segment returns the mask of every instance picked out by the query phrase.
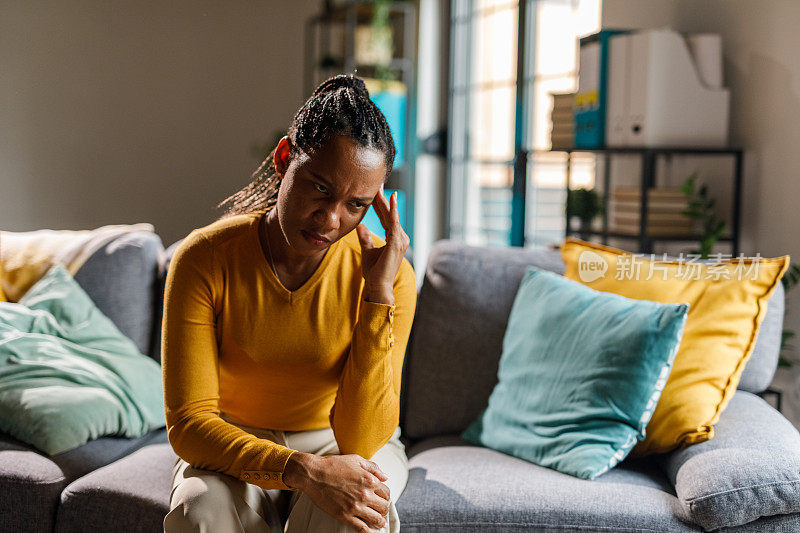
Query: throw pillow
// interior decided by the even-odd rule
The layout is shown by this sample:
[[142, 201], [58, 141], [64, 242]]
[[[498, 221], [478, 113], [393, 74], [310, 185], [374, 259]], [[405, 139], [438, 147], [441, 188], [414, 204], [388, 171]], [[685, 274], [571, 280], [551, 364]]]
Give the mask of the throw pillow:
[[[4, 302], [8, 301], [3, 289], [2, 284], [3, 286], [3, 264], [0, 260], [0, 302]], [[0, 232], [0, 257], [2, 257], [2, 232]]]
[[44, 229], [25, 232], [0, 231], [0, 236], [3, 242], [0, 251], [0, 260], [4, 265], [5, 296], [9, 301], [18, 302], [29, 288], [46, 274], [55, 263], [62, 263], [68, 272], [74, 275], [93, 254], [122, 235], [139, 231], [154, 232], [154, 227], [150, 222], [124, 225], [107, 225], [91, 230], [60, 230]]
[[631, 299], [590, 289], [558, 274], [528, 266], [511, 309], [504, 338], [497, 383], [483, 412], [462, 434], [463, 439], [584, 479], [592, 479], [612, 468], [627, 455], [636, 442], [644, 438], [646, 426], [668, 377], [681, 337], [689, 306], [685, 304], [667, 304]]
[[61, 263], [55, 265], [29, 289], [18, 303], [0, 302], [0, 430], [51, 455], [68, 451], [90, 440], [104, 436], [138, 437], [165, 424], [160, 367], [157, 362], [140, 353], [133, 342], [122, 334], [108, 317], [102, 314]]
[[2, 262], [0, 262], [0, 302], [6, 302], [7, 300], [2, 287], [3, 277], [3, 269]]
[[789, 265], [789, 255], [773, 258], [733, 258], [710, 264], [693, 261], [668, 260], [658, 261], [608, 246], [592, 243], [569, 237], [562, 243], [562, 256], [566, 264], [565, 276], [595, 289], [632, 298], [666, 303], [687, 302], [690, 306], [685, 332], [673, 369], [649, 425], [646, 439], [635, 446], [630, 455], [638, 457], [654, 453], [663, 453], [713, 438], [713, 427], [735, 391], [747, 361], [751, 354], [758, 329], [766, 313], [767, 301]]

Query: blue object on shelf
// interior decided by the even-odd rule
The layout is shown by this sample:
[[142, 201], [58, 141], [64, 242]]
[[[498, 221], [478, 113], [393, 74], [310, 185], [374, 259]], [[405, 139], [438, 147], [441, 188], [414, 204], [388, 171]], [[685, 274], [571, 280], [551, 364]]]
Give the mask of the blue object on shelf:
[[407, 99], [405, 93], [395, 90], [386, 90], [370, 95], [371, 99], [385, 116], [390, 129], [395, 146], [395, 156], [393, 164], [396, 167], [402, 164], [404, 159], [404, 141], [405, 137], [406, 103]]
[[573, 112], [574, 136], [574, 147], [579, 148], [597, 148], [605, 146], [608, 65], [609, 61], [609, 40], [611, 36], [623, 33], [629, 33], [631, 30], [611, 29], [604, 29], [596, 33], [579, 38], [579, 79], [578, 90], [575, 95]]
[[[385, 231], [374, 209], [371, 205], [362, 222], [372, 232], [385, 241]], [[403, 191], [397, 190], [385, 189], [384, 193], [388, 201], [392, 193], [396, 191], [400, 222], [401, 226], [405, 226], [405, 196]]]

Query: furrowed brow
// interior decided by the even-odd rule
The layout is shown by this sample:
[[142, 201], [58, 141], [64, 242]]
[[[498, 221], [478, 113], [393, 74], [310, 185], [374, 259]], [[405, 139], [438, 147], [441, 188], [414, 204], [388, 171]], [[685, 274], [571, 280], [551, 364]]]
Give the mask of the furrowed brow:
[[[309, 169], [309, 173], [313, 175], [317, 179], [323, 183], [327, 187], [332, 189], [333, 187], [332, 183], [324, 177], [313, 171]], [[373, 198], [369, 197], [354, 197], [353, 199], [357, 200], [363, 203], [370, 203]]]

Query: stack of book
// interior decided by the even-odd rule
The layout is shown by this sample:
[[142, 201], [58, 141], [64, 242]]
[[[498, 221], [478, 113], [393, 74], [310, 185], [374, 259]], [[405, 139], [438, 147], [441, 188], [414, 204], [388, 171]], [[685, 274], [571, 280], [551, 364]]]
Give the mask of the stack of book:
[[[689, 208], [689, 197], [676, 188], [651, 188], [648, 195], [647, 216], [647, 233], [654, 236], [661, 235], [691, 235], [695, 233], [694, 220], [681, 213]], [[610, 201], [609, 231], [628, 234], [639, 234], [640, 226], [641, 198], [641, 187], [617, 187], [612, 193]]]
[[575, 92], [571, 93], [550, 93], [553, 97], [553, 106], [551, 116], [552, 123], [551, 136], [551, 149], [556, 150], [561, 149], [574, 148], [574, 117], [573, 112]]

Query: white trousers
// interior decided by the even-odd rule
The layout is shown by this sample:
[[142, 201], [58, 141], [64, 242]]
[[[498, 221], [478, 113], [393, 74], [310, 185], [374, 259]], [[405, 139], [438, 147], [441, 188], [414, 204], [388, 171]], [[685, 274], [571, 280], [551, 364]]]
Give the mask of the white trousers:
[[[173, 477], [169, 511], [163, 522], [165, 533], [197, 532], [202, 533], [354, 533], [354, 529], [343, 524], [322, 510], [302, 491], [265, 490], [257, 486], [219, 472], [195, 468], [179, 457], [173, 469]], [[399, 533], [400, 523], [395, 504], [405, 487], [408, 477], [408, 461], [398, 427], [391, 438], [371, 459], [389, 478], [383, 482], [390, 489], [390, 508], [385, 526], [380, 533]], [[340, 453], [331, 428], [305, 431], [280, 431], [249, 427], [232, 422], [223, 415], [227, 421], [260, 438], [264, 438], [302, 452], [323, 456]], [[288, 518], [283, 524], [281, 516]]]

